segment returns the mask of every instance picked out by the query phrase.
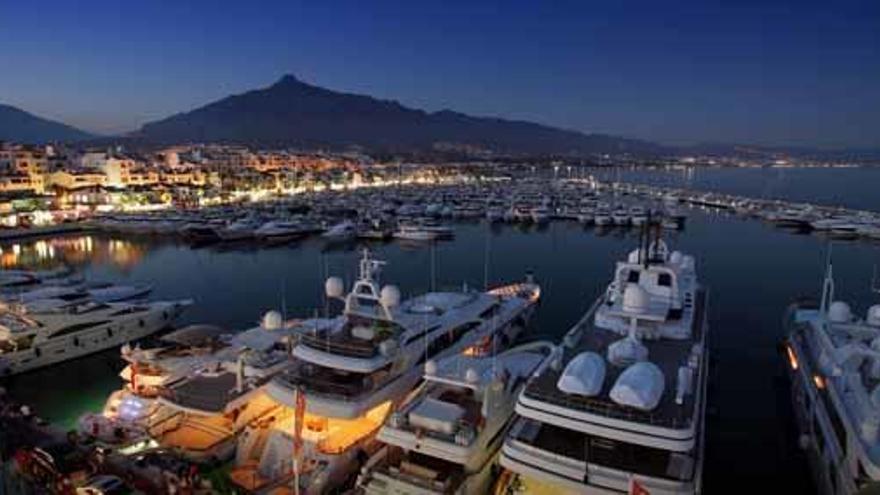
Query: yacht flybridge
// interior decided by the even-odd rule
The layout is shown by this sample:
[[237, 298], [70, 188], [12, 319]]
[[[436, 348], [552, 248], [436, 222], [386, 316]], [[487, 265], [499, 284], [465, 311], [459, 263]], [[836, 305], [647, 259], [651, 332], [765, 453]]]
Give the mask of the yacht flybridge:
[[506, 439], [500, 464], [510, 471], [500, 479], [499, 489], [515, 492], [552, 492], [687, 494], [700, 492], [707, 368], [706, 291], [698, 284], [693, 257], [670, 251], [659, 238], [629, 254], [627, 260], [616, 264], [613, 281], [582, 319], [564, 336], [562, 359], [532, 376], [515, 406], [518, 417]]
[[[506, 286], [487, 292], [432, 292], [403, 301], [396, 286], [380, 287], [379, 274], [383, 263], [373, 259], [366, 250], [360, 264], [360, 274], [347, 296], [341, 279], [332, 277], [326, 283], [327, 296], [345, 301], [344, 311], [331, 325], [305, 333], [293, 351], [294, 363], [265, 385], [266, 394], [282, 409], [269, 420], [252, 424], [240, 437], [236, 465], [231, 474], [233, 481], [246, 490], [260, 492], [297, 485], [310, 493], [320, 493], [338, 486], [356, 474], [357, 467], [377, 448], [374, 436], [391, 411], [399, 405], [420, 380], [426, 362], [458, 353], [467, 348], [488, 348], [507, 345], [523, 330], [540, 296], [540, 288], [531, 281]], [[294, 455], [296, 441], [288, 432], [301, 430], [301, 456]]]
[[178, 301], [135, 303], [104, 303], [87, 300], [73, 303], [50, 304], [41, 309], [31, 305], [0, 303], [0, 376], [21, 373], [94, 353], [146, 337], [170, 325], [192, 301]]
[[856, 493], [880, 480], [880, 384], [880, 304], [871, 305], [864, 319], [857, 317], [847, 303], [834, 300], [834, 283], [830, 264], [828, 265], [820, 306], [805, 304], [793, 305], [787, 317], [788, 335], [785, 350], [791, 376], [794, 411], [800, 433], [799, 443], [807, 452], [819, 493], [836, 494]]
[[558, 351], [551, 343], [535, 342], [501, 352], [484, 354], [462, 353], [437, 361], [429, 361], [425, 368], [424, 382], [398, 412], [393, 413], [378, 435], [378, 440], [385, 445], [363, 466], [358, 482], [359, 491], [370, 495], [467, 494], [479, 495], [489, 493], [496, 469], [495, 461], [514, 411], [515, 400], [531, 374], [549, 363]]

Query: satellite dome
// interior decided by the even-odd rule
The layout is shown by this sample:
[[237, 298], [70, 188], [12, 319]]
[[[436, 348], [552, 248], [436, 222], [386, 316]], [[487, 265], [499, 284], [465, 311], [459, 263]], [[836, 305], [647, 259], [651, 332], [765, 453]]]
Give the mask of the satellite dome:
[[381, 302], [383, 306], [387, 308], [394, 307], [398, 306], [400, 302], [401, 298], [401, 294], [399, 288], [393, 285], [387, 285], [382, 288], [380, 295]]
[[478, 383], [480, 378], [478, 373], [475, 369], [471, 368], [468, 368], [465, 374], [465, 380], [469, 383]]
[[425, 373], [429, 375], [435, 375], [437, 371], [438, 367], [436, 361], [432, 360], [428, 360], [425, 364]]
[[675, 264], [679, 264], [682, 262], [683, 258], [683, 254], [679, 251], [673, 251], [670, 256], [670, 260], [669, 258], [670, 263]]
[[344, 296], [344, 283], [340, 277], [329, 277], [325, 283], [325, 291], [327, 296], [333, 298], [338, 298]]
[[273, 310], [266, 313], [263, 317], [261, 326], [266, 330], [277, 330], [283, 328], [283, 318], [280, 312]]
[[880, 305], [874, 305], [869, 308], [866, 320], [869, 325], [874, 326], [880, 326]]
[[852, 312], [850, 307], [847, 303], [840, 301], [835, 301], [830, 306], [828, 310], [828, 319], [834, 323], [845, 323], [852, 320]]
[[649, 305], [649, 296], [647, 292], [644, 288], [637, 284], [629, 283], [624, 291], [623, 300], [623, 310], [628, 312], [641, 313], [647, 310]]

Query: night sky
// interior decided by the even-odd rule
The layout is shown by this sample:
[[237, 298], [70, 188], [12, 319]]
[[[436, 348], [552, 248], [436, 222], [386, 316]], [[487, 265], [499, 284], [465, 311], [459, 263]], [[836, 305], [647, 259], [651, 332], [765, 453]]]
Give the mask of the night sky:
[[92, 131], [107, 133], [130, 131], [145, 122], [198, 106], [226, 95], [269, 85], [286, 73], [331, 89], [370, 94], [428, 110], [448, 108], [472, 114], [526, 119], [587, 132], [604, 132], [676, 144], [709, 141], [830, 147], [880, 147], [880, 1], [847, 2], [777, 1], [502, 1], [498, 2], [358, 1], [353, 2], [276, 0], [240, 2], [161, 0], [140, 1], [0, 0], [0, 101]]

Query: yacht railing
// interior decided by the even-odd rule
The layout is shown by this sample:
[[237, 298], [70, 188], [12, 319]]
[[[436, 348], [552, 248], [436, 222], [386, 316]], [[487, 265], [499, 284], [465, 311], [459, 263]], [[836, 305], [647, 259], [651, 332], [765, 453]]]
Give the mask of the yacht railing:
[[334, 354], [351, 357], [362, 358], [371, 358], [376, 356], [379, 348], [371, 343], [364, 345], [356, 344], [349, 342], [342, 342], [331, 337], [324, 337], [320, 335], [313, 335], [305, 334], [300, 337], [300, 343], [315, 349]]
[[676, 429], [683, 429], [691, 425], [692, 419], [636, 410], [617, 405], [611, 402], [572, 395], [541, 390], [532, 387], [526, 389], [524, 393], [527, 397], [543, 402], [571, 409], [579, 410], [611, 418]]

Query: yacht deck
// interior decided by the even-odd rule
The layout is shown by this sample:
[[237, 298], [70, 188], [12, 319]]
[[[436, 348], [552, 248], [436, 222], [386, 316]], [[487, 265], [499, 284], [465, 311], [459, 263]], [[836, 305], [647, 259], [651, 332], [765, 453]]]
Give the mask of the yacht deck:
[[[649, 360], [660, 368], [666, 379], [665, 390], [659, 403], [653, 410], [644, 411], [618, 404], [609, 398], [609, 392], [624, 368], [608, 365], [601, 392], [594, 397], [565, 393], [556, 386], [564, 369], [555, 370], [550, 367], [529, 383], [523, 392], [526, 397], [557, 406], [611, 418], [674, 429], [683, 429], [689, 427], [694, 417], [694, 406], [699, 395], [699, 384], [695, 382], [694, 393], [686, 395], [681, 406], [675, 402], [675, 391], [678, 368], [686, 363], [694, 343], [703, 341], [707, 293], [701, 289], [697, 295], [695, 308], [692, 339], [684, 340], [661, 339], [657, 340], [641, 340], [649, 352]], [[620, 334], [594, 326], [593, 317], [599, 301], [576, 325], [584, 327], [580, 333], [580, 339], [573, 347], [564, 346], [563, 363], [567, 363], [578, 354], [589, 351], [605, 356], [608, 346], [623, 337]]]
[[195, 375], [168, 389], [162, 391], [161, 395], [165, 401], [177, 407], [209, 413], [222, 413], [229, 402], [238, 395], [235, 391], [237, 379], [235, 373], [229, 372], [223, 372], [218, 374], [204, 375]]

